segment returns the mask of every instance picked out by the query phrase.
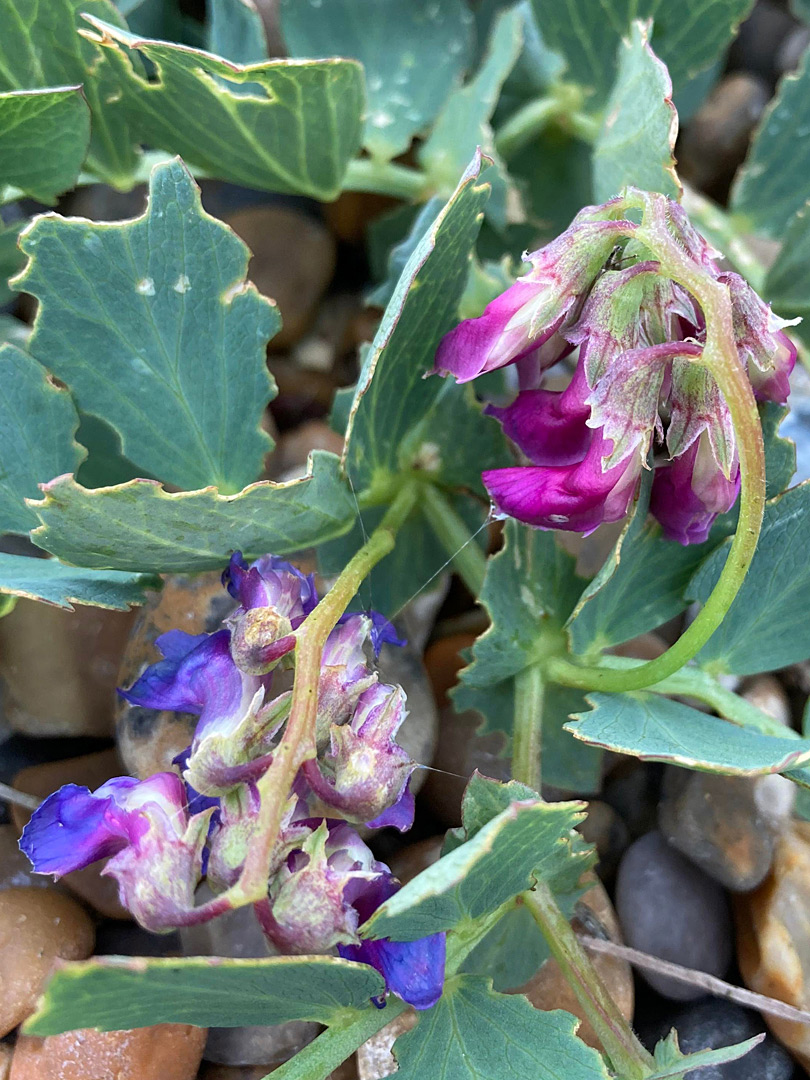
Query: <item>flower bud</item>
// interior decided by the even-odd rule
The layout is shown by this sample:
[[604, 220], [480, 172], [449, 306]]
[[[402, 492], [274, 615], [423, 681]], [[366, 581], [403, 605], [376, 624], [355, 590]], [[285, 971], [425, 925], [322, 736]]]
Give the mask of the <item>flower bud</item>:
[[365, 648], [370, 639], [374, 625], [371, 617], [364, 614], [353, 614], [343, 618], [328, 636], [322, 655], [319, 688], [316, 734], [318, 746], [322, 747], [326, 744], [332, 727], [346, 722], [353, 713], [356, 703], [361, 694], [376, 682], [378, 676], [369, 667]]
[[795, 365], [797, 354], [796, 348], [783, 331], [784, 327], [797, 324], [801, 319], [784, 320], [777, 316], [739, 274], [728, 272], [720, 275], [720, 280], [728, 286], [731, 297], [734, 332], [739, 353], [745, 363], [757, 399], [785, 404], [790, 390], [789, 376]]
[[122, 903], [144, 927], [158, 932], [194, 921], [194, 892], [202, 873], [202, 860], [212, 809], [190, 816], [186, 806], [186, 794], [181, 780], [173, 773], [159, 773], [143, 781], [122, 777], [109, 780], [92, 794], [87, 788], [68, 784], [42, 802], [25, 829], [19, 846], [31, 861], [36, 872], [59, 876], [82, 868], [102, 858], [110, 858], [102, 872], [116, 878]]
[[404, 692], [401, 688], [378, 683], [362, 693], [350, 723], [331, 727], [331, 752], [327, 755], [325, 764], [331, 771], [331, 777], [324, 776], [317, 760], [309, 760], [304, 767], [304, 774], [313, 791], [326, 805], [339, 811], [342, 817], [356, 823], [368, 823], [374, 826], [392, 825], [405, 832], [413, 823], [414, 801], [406, 786], [416, 765], [405, 750], [393, 741], [406, 715]]

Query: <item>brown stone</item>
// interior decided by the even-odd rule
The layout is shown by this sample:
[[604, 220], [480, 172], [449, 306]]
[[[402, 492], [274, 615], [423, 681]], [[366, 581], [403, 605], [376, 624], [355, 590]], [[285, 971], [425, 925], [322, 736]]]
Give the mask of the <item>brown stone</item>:
[[343, 437], [333, 430], [324, 420], [311, 420], [303, 423], [293, 430], [284, 434], [280, 439], [274, 464], [278, 473], [290, 478], [294, 470], [299, 470], [302, 476], [305, 471], [309, 455], [314, 449], [330, 451], [338, 455], [342, 453], [344, 442]]
[[[95, 753], [61, 761], [40, 764], [23, 769], [14, 777], [13, 784], [18, 790], [44, 798], [68, 782], [83, 785], [93, 791], [110, 778], [125, 773], [114, 749]], [[103, 915], [110, 918], [127, 919], [132, 918], [119, 901], [117, 884], [112, 878], [100, 876], [105, 862], [100, 862], [63, 876], [60, 881]], [[30, 817], [30, 811], [18, 806], [11, 806], [14, 825], [20, 833]]]
[[[130, 687], [146, 667], [162, 658], [154, 642], [159, 635], [176, 628], [195, 635], [216, 630], [224, 617], [237, 605], [222, 587], [220, 573], [208, 573], [190, 577], [178, 575], [168, 577], [160, 594], [156, 594], [139, 612], [124, 652], [117, 682], [122, 687]], [[119, 697], [116, 718], [116, 732], [119, 750], [126, 772], [143, 779], [157, 772], [172, 770], [172, 758], [189, 745], [198, 720], [196, 716], [134, 706]]]
[[403, 885], [407, 883], [438, 860], [441, 856], [444, 839], [443, 835], [438, 835], [408, 845], [399, 851], [389, 859], [390, 869]]
[[[264, 1080], [264, 1077], [278, 1069], [282, 1065], [233, 1066], [204, 1063], [197, 1080]], [[324, 1080], [358, 1080], [357, 1068], [354, 1056], [327, 1076]]]
[[407, 1010], [386, 1026], [359, 1048], [357, 1052], [358, 1080], [382, 1080], [398, 1070], [398, 1066], [392, 1052], [393, 1044], [398, 1037], [415, 1026], [417, 1016], [413, 1010]]
[[620, 858], [630, 842], [630, 836], [628, 828], [616, 811], [608, 804], [600, 800], [589, 800], [587, 807], [587, 816], [576, 828], [588, 843], [595, 846], [599, 859], [596, 872], [602, 881], [612, 878], [616, 871]]
[[[750, 989], [806, 1010], [810, 1009], [810, 834], [810, 823], [795, 821], [778, 842], [770, 875], [756, 891], [735, 898], [735, 916], [739, 966], [745, 983]], [[791, 1051], [805, 1069], [810, 1070], [810, 1026], [766, 1015], [765, 1019], [774, 1035]]]
[[0, 968], [3, 992], [0, 996], [0, 1036], [4, 1036], [31, 1014], [57, 959], [76, 960], [84, 959], [92, 954], [95, 936], [92, 922], [83, 909], [71, 898], [55, 891], [27, 887], [6, 889], [0, 893]]
[[771, 674], [760, 674], [748, 681], [741, 692], [741, 696], [784, 726], [789, 727], [791, 723], [791, 714], [790, 703], [786, 692], [780, 680]]
[[6, 1043], [0, 1043], [0, 1080], [9, 1080], [13, 1054], [13, 1047]]
[[264, 205], [246, 207], [228, 214], [225, 220], [246, 243], [253, 253], [248, 272], [249, 278], [262, 294], [275, 300], [282, 316], [282, 328], [269, 346], [274, 350], [285, 349], [300, 339], [313, 319], [317, 305], [329, 285], [335, 268], [336, 252], [335, 240], [326, 227], [311, 215], [289, 206], [272, 203]]
[[80, 735], [104, 736], [112, 734], [117, 672], [120, 659], [134, 616], [132, 612], [109, 611], [94, 607], [79, 606], [72, 612], [22, 598], [11, 613], [0, 621], [0, 673], [6, 718], [13, 729], [33, 736]]
[[151, 1027], [125, 1031], [101, 1032], [93, 1030], [78, 1030], [44, 1038], [21, 1036], [15, 1049], [10, 1080], [194, 1080], [199, 1066], [207, 1030], [179, 1024], [164, 1024]]
[[10, 825], [0, 825], [0, 890], [15, 887], [30, 887], [63, 890], [55, 886], [51, 877], [34, 872], [28, 859], [19, 848], [19, 834], [16, 826]]
[[423, 791], [423, 798], [443, 825], [456, 827], [461, 821], [461, 801], [469, 778], [477, 768], [488, 777], [504, 781], [511, 777], [510, 758], [502, 756], [506, 740], [501, 732], [490, 732], [484, 735], [478, 734], [482, 719], [477, 712], [469, 710], [459, 714], [451, 706], [440, 711], [438, 742], [433, 761], [435, 771], [428, 772]]
[[[601, 1050], [602, 1046], [589, 1022], [585, 1018], [581, 1006], [555, 960], [549, 958], [527, 985], [513, 992], [524, 994], [535, 1008], [543, 1010], [564, 1009], [582, 1020], [578, 1033], [579, 1037], [589, 1045]], [[632, 1021], [634, 1006], [634, 983], [630, 966], [626, 961], [601, 954], [592, 954], [591, 960], [612, 997], [627, 1020]], [[594, 877], [594, 884], [579, 902], [589, 909], [589, 923], [594, 916], [611, 941], [622, 943], [618, 922], [611, 903], [603, 886]]]
[[461, 651], [472, 647], [477, 637], [476, 633], [466, 632], [459, 632], [439, 639], [431, 643], [426, 650], [424, 660], [439, 708], [443, 709], [451, 704], [448, 692], [457, 684], [459, 671], [468, 663], [462, 658]]

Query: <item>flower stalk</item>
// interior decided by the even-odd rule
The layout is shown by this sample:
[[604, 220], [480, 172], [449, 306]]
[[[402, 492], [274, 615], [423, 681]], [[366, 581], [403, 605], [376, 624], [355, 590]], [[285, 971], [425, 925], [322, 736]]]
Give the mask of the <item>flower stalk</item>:
[[295, 650], [296, 665], [290, 712], [283, 738], [274, 752], [272, 765], [257, 783], [261, 806], [254, 840], [249, 849], [241, 876], [226, 895], [234, 906], [258, 902], [266, 898], [268, 873], [286, 802], [298, 771], [305, 762], [316, 757], [315, 737], [321, 657], [326, 640], [361, 584], [373, 567], [393, 549], [397, 531], [408, 517], [416, 501], [417, 489], [415, 484], [404, 484], [379, 526], [343, 570], [330, 590], [297, 631]]
[[455, 569], [472, 595], [478, 598], [484, 583], [486, 571], [486, 556], [477, 544], [466, 523], [437, 485], [431, 482], [423, 483], [420, 492], [419, 504], [432, 530], [445, 549]]
[[512, 776], [539, 793], [541, 789], [542, 726], [545, 690], [544, 670], [542, 664], [536, 663], [524, 669], [515, 677], [512, 764]]

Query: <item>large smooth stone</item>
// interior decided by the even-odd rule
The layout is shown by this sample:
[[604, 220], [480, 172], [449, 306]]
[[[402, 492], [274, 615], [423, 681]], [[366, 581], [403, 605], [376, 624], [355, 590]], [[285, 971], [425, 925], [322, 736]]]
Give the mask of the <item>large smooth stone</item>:
[[[777, 844], [771, 874], [755, 892], [736, 898], [735, 909], [739, 966], [745, 983], [753, 990], [810, 1011], [810, 823], [795, 821]], [[766, 1015], [766, 1021], [772, 1032], [787, 1046], [806, 1069], [810, 1070], [810, 1025], [792, 1022]]]
[[[618, 871], [616, 887], [616, 907], [623, 934], [628, 945], [657, 957], [721, 977], [725, 975], [732, 957], [732, 928], [727, 900], [721, 886], [668, 844], [660, 832], [651, 832], [634, 842], [624, 855]], [[646, 981], [661, 994], [674, 1000], [689, 1001], [701, 996], [705, 991], [660, 975], [641, 972]]]
[[78, 1030], [44, 1038], [20, 1036], [15, 1050], [10, 1080], [194, 1080], [199, 1066], [207, 1029], [177, 1024], [163, 1024], [156, 1026], [123, 1031], [101, 1032], [94, 1030]]
[[94, 930], [90, 918], [77, 902], [62, 893], [36, 888], [9, 888], [0, 892], [0, 1010], [0, 1036], [4, 1036], [32, 1013], [57, 959], [74, 960], [86, 959], [93, 952]]

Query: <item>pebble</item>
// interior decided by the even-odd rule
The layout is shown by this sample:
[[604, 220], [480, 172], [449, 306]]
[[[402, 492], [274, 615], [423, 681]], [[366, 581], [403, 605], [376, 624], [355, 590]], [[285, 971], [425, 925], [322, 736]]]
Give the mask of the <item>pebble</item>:
[[[152, 597], [140, 610], [125, 648], [118, 676], [118, 686], [129, 687], [148, 665], [161, 658], [154, 642], [159, 635], [176, 628], [192, 634], [215, 631], [222, 620], [236, 605], [223, 588], [220, 573], [212, 572], [193, 576], [174, 575], [166, 578], [162, 591]], [[142, 779], [161, 771], [171, 770], [173, 758], [190, 744], [198, 719], [196, 716], [133, 706], [119, 696], [116, 717], [116, 739], [125, 771]]]
[[[413, 760], [422, 765], [431, 766], [436, 752], [438, 738], [439, 716], [427, 673], [421, 655], [409, 641], [402, 647], [387, 644], [383, 646], [377, 664], [381, 682], [401, 685], [406, 694], [408, 714], [397, 734], [396, 742], [405, 749]], [[426, 770], [417, 769], [412, 776], [411, 789], [415, 794], [422, 788], [428, 775]]]
[[73, 612], [21, 598], [12, 612], [0, 621], [0, 677], [6, 717], [11, 728], [18, 732], [39, 737], [58, 735], [83, 736], [107, 736], [112, 734], [117, 671], [120, 659], [134, 616], [133, 612], [110, 611], [79, 605]]
[[660, 765], [643, 762], [635, 758], [622, 756], [617, 758], [607, 775], [603, 786], [602, 799], [614, 809], [628, 828], [632, 838], [637, 839], [656, 827], [657, 811], [663, 769]]
[[[583, 1012], [582, 1008], [555, 960], [549, 958], [526, 985], [513, 992], [524, 994], [535, 1008], [543, 1010], [563, 1009], [578, 1017], [582, 1022], [578, 1030], [578, 1037], [596, 1049], [602, 1049], [599, 1039]], [[590, 957], [609, 992], [627, 1020], [632, 1023], [634, 1008], [634, 985], [631, 967], [625, 960], [593, 952]], [[582, 897], [579, 903], [588, 909], [585, 928], [589, 934], [600, 928], [608, 939], [621, 944], [622, 938], [615, 911], [602, 884], [594, 877], [592, 886]], [[598, 927], [592, 925], [595, 917]]]
[[458, 673], [467, 663], [461, 652], [472, 647], [478, 635], [472, 632], [464, 631], [442, 637], [430, 644], [425, 651], [424, 661], [437, 703], [440, 708], [445, 708], [451, 705], [449, 691], [458, 683]]
[[[263, 1080], [268, 1073], [272, 1073], [281, 1066], [276, 1065], [232, 1066], [205, 1063], [198, 1075], [199, 1080]], [[354, 1056], [327, 1076], [323, 1080], [358, 1080], [357, 1068]]]
[[392, 872], [402, 884], [406, 884], [424, 870], [438, 861], [441, 856], [444, 840], [444, 835], [437, 835], [408, 845], [389, 858], [388, 864]]
[[742, 23], [729, 51], [728, 61], [730, 69], [739, 69], [759, 75], [773, 85], [778, 75], [777, 59], [781, 45], [798, 23], [786, 10], [787, 6], [771, 0], [758, 0], [748, 16]]
[[89, 917], [76, 901], [57, 891], [24, 887], [4, 889], [0, 894], [0, 968], [3, 992], [0, 996], [0, 1036], [4, 1036], [31, 1014], [57, 959], [80, 960], [91, 956], [94, 944], [94, 929]]
[[713, 89], [687, 125], [679, 143], [679, 171], [696, 188], [714, 195], [725, 191], [746, 154], [752, 132], [770, 98], [770, 87], [762, 77], [748, 72], [738, 71], [724, 77]]
[[587, 805], [587, 818], [576, 827], [586, 841], [596, 847], [599, 860], [595, 868], [597, 874], [603, 881], [613, 879], [620, 860], [630, 841], [630, 835], [627, 826], [615, 810], [607, 803], [600, 800], [590, 800]]
[[[615, 901], [620, 924], [628, 945], [657, 957], [721, 977], [725, 975], [732, 957], [731, 921], [726, 897], [721, 887], [681, 854], [667, 844], [660, 832], [654, 831], [635, 841], [625, 853], [618, 870]], [[703, 994], [702, 990], [657, 974], [643, 972], [643, 976], [650, 985], [665, 997], [681, 1001], [693, 1000]]]
[[800, 25], [790, 32], [781, 44], [776, 57], [776, 65], [780, 74], [786, 74], [792, 72], [798, 67], [810, 41], [810, 26]]
[[13, 1054], [13, 1047], [7, 1043], [0, 1043], [0, 1080], [9, 1080]]
[[[94, 790], [107, 780], [124, 772], [114, 750], [106, 750], [61, 761], [45, 763], [25, 768], [13, 778], [13, 786], [19, 790], [44, 798], [66, 783], [76, 783]], [[100, 872], [105, 863], [99, 862], [64, 876], [59, 881], [107, 918], [130, 920], [131, 916], [118, 899], [118, 888], [114, 879], [102, 876]], [[12, 819], [19, 835], [30, 817], [30, 812], [18, 806], [11, 806]]]
[[357, 1060], [358, 1080], [382, 1080], [398, 1070], [398, 1065], [392, 1053], [393, 1044], [398, 1037], [414, 1027], [417, 1019], [414, 1010], [406, 1010], [378, 1032], [357, 1050]]
[[781, 682], [776, 676], [769, 674], [761, 674], [754, 677], [744, 685], [741, 691], [741, 696], [784, 726], [790, 728], [792, 718], [789, 698]]
[[164, 1024], [155, 1026], [124, 1031], [102, 1032], [94, 1030], [78, 1030], [44, 1038], [20, 1036], [14, 1054], [10, 1080], [194, 1080], [200, 1063], [207, 1030], [180, 1024]]
[[[236, 1066], [249, 1065], [277, 1065], [287, 1060], [316, 1036], [321, 1029], [318, 1024], [301, 1021], [292, 1021], [283, 1024], [234, 1028], [211, 1028], [204, 1054], [205, 1060], [217, 1064]], [[255, 917], [252, 906], [237, 909], [200, 925], [184, 928], [179, 931], [185, 955], [222, 956], [241, 958], [265, 957], [273, 954]], [[213, 895], [204, 884], [198, 891], [196, 901], [198, 905]]]
[[452, 705], [440, 710], [438, 738], [433, 764], [436, 771], [428, 772], [423, 795], [425, 802], [441, 824], [447, 827], [458, 826], [461, 821], [461, 801], [469, 778], [476, 769], [489, 777], [503, 781], [511, 778], [511, 764], [509, 758], [504, 756], [505, 740], [503, 733], [491, 732], [485, 735], [477, 734], [481, 724], [481, 716], [473, 709], [457, 714]]
[[330, 451], [338, 456], [342, 453], [344, 445], [343, 437], [335, 431], [323, 420], [309, 420], [292, 430], [283, 434], [280, 438], [274, 461], [274, 468], [278, 474], [286, 474], [289, 478], [297, 470], [301, 476], [305, 473], [310, 452], [315, 449]]
[[[755, 892], [735, 898], [735, 912], [739, 967], [746, 985], [753, 990], [806, 1010], [810, 1009], [810, 924], [807, 914], [810, 903], [810, 823], [795, 821], [783, 835], [777, 845], [771, 874]], [[766, 1015], [766, 1022], [775, 1036], [787, 1047], [806, 1069], [810, 1070], [810, 1026]]]
[[[667, 1016], [645, 1040], [651, 1051], [658, 1040], [666, 1037], [672, 1027], [677, 1030], [680, 1048], [683, 1053], [694, 1053], [707, 1049], [715, 1049], [745, 1041], [763, 1032], [766, 1028], [759, 1014], [722, 999], [708, 998]], [[794, 1063], [786, 1051], [773, 1038], [770, 1037], [748, 1054], [738, 1060], [691, 1071], [685, 1074], [685, 1080], [791, 1080], [794, 1074]]]
[[60, 891], [49, 876], [35, 873], [28, 859], [19, 848], [18, 831], [12, 824], [0, 825], [0, 890], [18, 887], [26, 887], [56, 889]]
[[289, 347], [301, 338], [313, 320], [318, 303], [331, 282], [336, 262], [336, 243], [328, 229], [312, 214], [303, 212], [296, 207], [277, 203], [242, 207], [228, 214], [224, 220], [245, 242], [253, 253], [247, 276], [262, 294], [276, 301], [282, 318], [282, 328], [269, 345], [275, 352]]
[[[762, 786], [758, 777], [740, 777], [722, 776], [670, 767], [666, 772], [659, 812], [659, 826], [666, 840], [722, 885], [734, 892], [749, 891], [759, 885], [770, 869], [779, 825], [783, 819], [780, 814], [770, 813], [765, 797], [772, 788], [771, 784]], [[779, 789], [775, 789], [776, 804], [779, 808]], [[790, 786], [792, 782], [776, 777]], [[786, 807], [789, 816], [790, 803]]]

